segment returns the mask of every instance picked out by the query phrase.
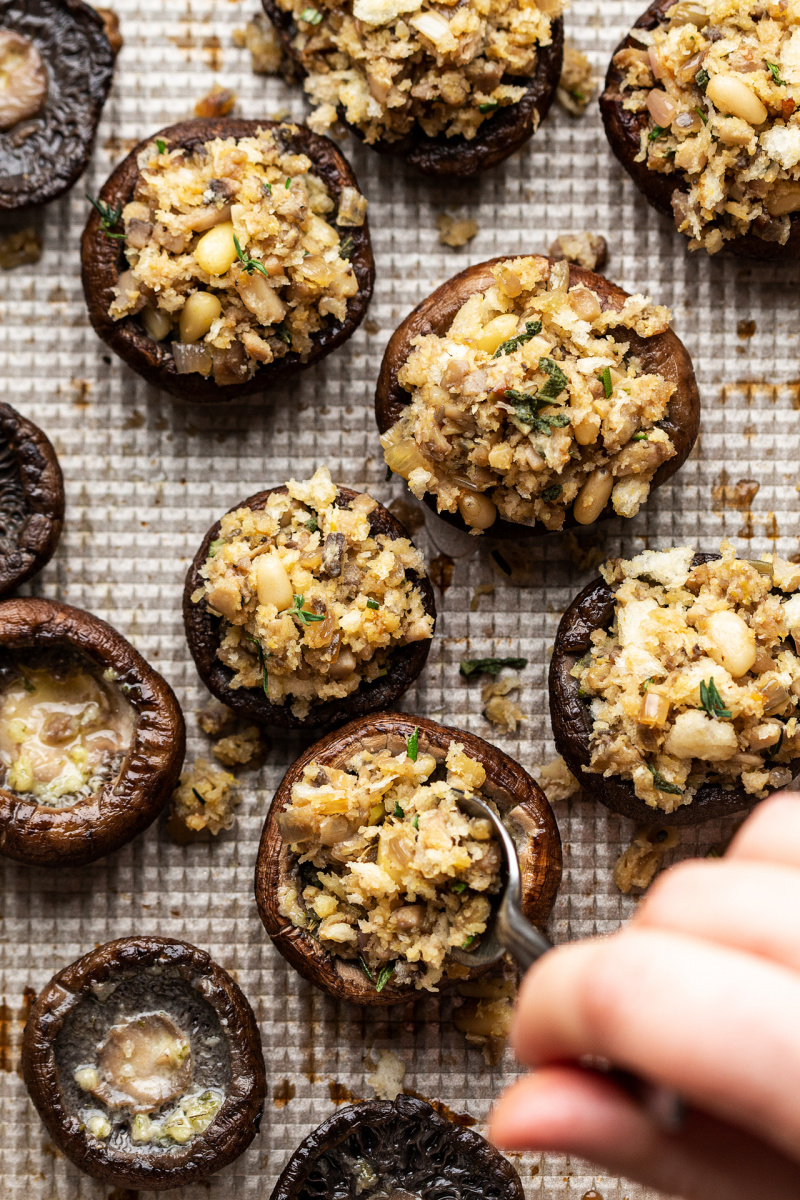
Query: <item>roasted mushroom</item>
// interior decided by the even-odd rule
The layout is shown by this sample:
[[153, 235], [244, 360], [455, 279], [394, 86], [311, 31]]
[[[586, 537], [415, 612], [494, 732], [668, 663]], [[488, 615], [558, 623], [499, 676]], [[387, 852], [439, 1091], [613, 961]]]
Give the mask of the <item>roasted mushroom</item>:
[[61, 535], [64, 512], [64, 493], [62, 473], [53, 447], [44, 433], [10, 406], [0, 402], [0, 596], [8, 593], [42, 569], [54, 554]]
[[171, 126], [138, 145], [106, 181], [82, 237], [83, 286], [92, 323], [99, 336], [143, 378], [177, 396], [197, 402], [220, 403], [262, 391], [312, 365], [347, 340], [363, 319], [372, 293], [374, 268], [364, 200], [350, 165], [332, 142], [302, 126], [235, 119], [195, 119]]
[[[479, 737], [423, 719], [396, 713], [382, 713], [355, 721], [311, 746], [289, 769], [275, 794], [261, 839], [254, 891], [262, 920], [277, 949], [304, 976], [336, 998], [369, 1005], [388, 1005], [418, 997], [420, 988], [443, 989], [492, 968], [464, 968], [447, 955], [453, 945], [465, 951], [478, 944], [501, 884], [501, 851], [492, 840], [489, 822], [466, 819], [454, 806], [459, 792], [478, 794], [496, 804], [519, 846], [525, 916], [538, 926], [547, 922], [561, 876], [561, 842], [552, 811], [539, 787], [514, 760]], [[336, 889], [321, 879], [319, 873], [348, 874], [348, 903], [338, 901]]]
[[91, 862], [123, 846], [155, 820], [175, 788], [183, 759], [185, 739], [183, 716], [171, 688], [115, 629], [88, 612], [44, 599], [11, 599], [0, 602], [0, 854], [19, 861], [46, 866], [78, 865]]
[[374, 402], [386, 461], [432, 509], [461, 530], [514, 540], [615, 515], [633, 517], [650, 492], [675, 474], [693, 446], [699, 424], [699, 396], [689, 354], [668, 325], [670, 313], [641, 296], [630, 296], [601, 276], [571, 263], [534, 256], [499, 258], [467, 268], [437, 289], [403, 321], [387, 345]]
[[394, 1102], [374, 1100], [343, 1108], [323, 1123], [301, 1143], [284, 1168], [270, 1200], [353, 1200], [366, 1194], [377, 1200], [523, 1200], [524, 1192], [519, 1176], [509, 1161], [478, 1133], [455, 1125], [422, 1100], [400, 1094]]
[[434, 596], [421, 556], [398, 521], [371, 497], [332, 483], [327, 468], [320, 468], [312, 479], [261, 492], [239, 503], [208, 531], [189, 570], [184, 593], [184, 618], [187, 640], [201, 678], [216, 697], [242, 715], [261, 724], [321, 730], [393, 704], [411, 685], [425, 666], [435, 622]]
[[25, 1030], [22, 1052], [23, 1077], [40, 1116], [56, 1146], [80, 1169], [117, 1187], [160, 1191], [205, 1179], [237, 1158], [250, 1144], [258, 1130], [265, 1093], [265, 1069], [257, 1025], [250, 1004], [232, 978], [201, 949], [160, 936], [118, 939], [93, 950], [56, 974], [35, 1000]]
[[[642, 824], [688, 825], [742, 810], [789, 782], [800, 769], [800, 665], [795, 638], [800, 636], [800, 568], [770, 555], [762, 563], [737, 559], [732, 546], [723, 542], [723, 555], [694, 554], [690, 548], [644, 553], [629, 561], [615, 560], [575, 598], [560, 622], [551, 663], [549, 684], [553, 732], [558, 751], [590, 797]], [[619, 682], [613, 698], [609, 689], [613, 678]]]
[[600, 102], [607, 136], [614, 152], [653, 208], [673, 218], [677, 229], [691, 239], [690, 249], [722, 250], [759, 259], [794, 259], [800, 256], [800, 114], [788, 93], [782, 56], [796, 29], [786, 9], [765, 10], [748, 5], [700, 4], [692, 0], [656, 0], [644, 12], [612, 57]]
[[[425, 7], [415, 0], [354, 0], [353, 6], [309, 8], [302, 0], [261, 0], [286, 49], [306, 78], [305, 89], [316, 108], [310, 123], [321, 131], [339, 119], [377, 151], [400, 157], [427, 175], [468, 178], [504, 160], [532, 137], [551, 107], [560, 79], [563, 56], [563, 25], [560, 0], [551, 0], [523, 9], [517, 6], [491, 12], [468, 3], [456, 15]], [[387, 38], [408, 42], [411, 52], [386, 53]], [[333, 61], [347, 65], [339, 71], [330, 69]], [[506, 37], [509, 26], [515, 30], [512, 38]], [[351, 57], [353, 44], [361, 51]]]
[[87, 167], [101, 113], [111, 85], [114, 57], [100, 14], [80, 0], [30, 0], [26, 5], [3, 0], [0, 9], [0, 210], [19, 209], [52, 201], [70, 188]]

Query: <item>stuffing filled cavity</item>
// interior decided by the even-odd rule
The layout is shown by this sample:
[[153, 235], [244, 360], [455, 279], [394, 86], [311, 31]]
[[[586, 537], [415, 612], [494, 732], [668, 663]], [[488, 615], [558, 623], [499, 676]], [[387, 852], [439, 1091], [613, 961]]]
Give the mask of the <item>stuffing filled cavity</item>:
[[562, 13], [562, 0], [465, 0], [460, 4], [435, 5], [417, 0], [362, 0], [323, 2], [309, 6], [306, 0], [276, 0], [279, 8], [294, 20], [292, 46], [306, 73], [305, 90], [316, 108], [308, 123], [318, 132], [325, 132], [340, 116], [358, 129], [367, 143], [398, 141], [418, 129], [429, 138], [459, 136], [471, 141], [495, 111], [521, 101], [537, 68], [539, 48], [552, 43], [552, 22]]
[[718, 252], [728, 240], [752, 233], [765, 240], [785, 244], [790, 233], [790, 214], [800, 209], [800, 29], [797, 5], [781, 0], [771, 0], [753, 7], [738, 0], [681, 0], [667, 10], [654, 31], [632, 30], [636, 43], [618, 52], [613, 61], [622, 73], [621, 97], [624, 110], [646, 116], [637, 160], [656, 173], [681, 175], [688, 186], [674, 193], [672, 203], [677, 229], [691, 238], [690, 248]]
[[139, 174], [133, 199], [117, 215], [124, 229], [123, 247], [129, 266], [120, 276], [108, 314], [116, 321], [139, 313], [148, 336], [159, 343], [169, 338], [177, 372], [212, 376], [219, 385], [230, 385], [250, 379], [261, 365], [274, 362], [292, 350], [305, 362], [312, 349], [314, 335], [331, 323], [343, 323], [349, 302], [358, 292], [358, 282], [348, 257], [353, 243], [346, 229], [364, 224], [367, 202], [354, 187], [343, 187], [338, 201], [315, 171], [309, 157], [284, 150], [282, 135], [289, 139], [297, 127], [284, 126], [244, 138], [215, 138], [192, 150], [170, 145], [168, 137], [149, 143], [138, 156]]
[[466, 754], [461, 743], [451, 743], [446, 755], [430, 753], [415, 732], [398, 753], [395, 747], [356, 751], [338, 767], [311, 762], [291, 790], [291, 802], [278, 817], [279, 834], [299, 859], [290, 881], [281, 887], [280, 912], [296, 925], [309, 930], [330, 954], [353, 961], [380, 990], [390, 981], [432, 991], [448, 969], [448, 955], [452, 948], [473, 949], [486, 929], [492, 906], [491, 899], [501, 888], [501, 853], [487, 819], [467, 817], [458, 807], [458, 795], [479, 796], [487, 777], [483, 766]]
[[491, 528], [498, 516], [513, 523], [562, 529], [568, 508], [580, 524], [594, 523], [610, 501], [617, 515], [633, 517], [647, 497], [655, 470], [677, 452], [669, 436], [657, 423], [664, 418], [676, 385], [659, 374], [646, 372], [630, 348], [629, 329], [643, 339], [664, 333], [669, 327], [670, 312], [641, 295], [626, 298], [621, 308], [604, 309], [599, 294], [582, 284], [569, 287], [569, 264], [533, 256], [505, 261], [492, 267], [495, 284], [465, 301], [445, 333], [419, 336], [398, 373], [398, 382], [412, 397], [399, 418], [381, 439], [388, 466], [406, 479], [415, 496], [434, 495], [439, 512], [459, 513], [474, 535]]
[[224, 619], [217, 657], [232, 670], [231, 688], [262, 688], [271, 704], [290, 704], [293, 713], [302, 720], [314, 703], [347, 697], [365, 682], [371, 682], [388, 673], [391, 653], [396, 648], [432, 637], [433, 617], [426, 613], [417, 580], [426, 574], [422, 555], [408, 539], [372, 531], [370, 516], [379, 506], [369, 495], [361, 494], [344, 506], [337, 503], [337, 488], [324, 466], [309, 481], [289, 481], [286, 491], [272, 492], [264, 509], [240, 508], [222, 518], [218, 538], [211, 544], [209, 557], [201, 571], [205, 583], [191, 597]]
[[800, 656], [800, 567], [768, 554], [760, 562], [738, 559], [731, 543], [722, 542], [722, 558], [692, 567], [692, 548], [643, 553], [631, 560], [613, 560], [601, 571], [614, 592], [614, 620], [609, 629], [592, 632], [592, 648], [572, 669], [580, 697], [590, 702], [593, 720], [590, 771], [632, 781], [636, 796], [652, 808], [670, 812], [691, 802], [704, 783], [728, 789], [739, 785], [755, 800], [791, 782], [790, 762], [800, 754]]

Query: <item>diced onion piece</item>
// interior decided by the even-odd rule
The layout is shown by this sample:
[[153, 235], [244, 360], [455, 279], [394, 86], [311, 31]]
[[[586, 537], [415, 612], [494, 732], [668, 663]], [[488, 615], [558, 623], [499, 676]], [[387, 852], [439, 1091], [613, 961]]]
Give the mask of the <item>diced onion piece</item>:
[[669, 126], [678, 114], [678, 106], [675, 100], [663, 90], [655, 88], [648, 93], [646, 104], [649, 111], [657, 125], [665, 128]]
[[179, 374], [198, 373], [207, 376], [212, 370], [212, 357], [206, 348], [201, 345], [172, 342], [172, 351], [176, 369]]

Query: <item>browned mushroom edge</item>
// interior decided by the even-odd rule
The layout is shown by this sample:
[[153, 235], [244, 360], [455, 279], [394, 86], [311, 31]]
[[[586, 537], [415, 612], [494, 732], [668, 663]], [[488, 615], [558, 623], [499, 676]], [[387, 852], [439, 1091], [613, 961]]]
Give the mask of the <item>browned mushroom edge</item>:
[[[614, 153], [650, 204], [673, 222], [672, 196], [677, 192], [689, 190], [683, 173], [662, 174], [651, 170], [646, 163], [635, 161], [641, 147], [640, 135], [648, 120], [648, 113], [633, 113], [624, 108], [621, 86], [623, 73], [612, 61], [621, 50], [631, 47], [642, 48], [635, 35], [637, 29], [649, 31], [663, 23], [666, 12], [674, 5], [675, 0], [654, 0], [636, 22], [632, 29], [614, 50], [605, 81], [605, 88], [599, 100], [607, 138]], [[766, 242], [754, 233], [726, 241], [723, 249], [736, 255], [767, 260], [784, 260], [800, 258], [800, 212], [789, 215], [791, 230], [787, 243]]]
[[[308, 1200], [330, 1196], [330, 1184], [335, 1181], [340, 1200], [356, 1200], [360, 1185], [350, 1165], [354, 1160], [367, 1159], [381, 1183], [401, 1189], [395, 1195], [445, 1196], [467, 1200], [480, 1196], [482, 1200], [523, 1200], [524, 1190], [517, 1171], [499, 1151], [475, 1131], [458, 1127], [437, 1113], [429, 1103], [403, 1094], [394, 1101], [372, 1100], [347, 1107], [337, 1112], [305, 1138], [284, 1168], [270, 1200]], [[350, 1174], [352, 1181], [347, 1193], [339, 1190]]]
[[[490, 269], [499, 263], [510, 261], [509, 256], [501, 256], [467, 268], [444, 283], [414, 309], [395, 331], [386, 348], [376, 389], [375, 412], [380, 434], [394, 426], [409, 402], [409, 395], [398, 382], [398, 373], [411, 352], [413, 339], [433, 333], [442, 336], [446, 333], [460, 308], [473, 294], [487, 290], [495, 281]], [[680, 468], [694, 445], [699, 427], [700, 401], [691, 359], [684, 345], [671, 329], [649, 338], [643, 338], [627, 328], [623, 334], [646, 371], [660, 374], [676, 384], [676, 391], [670, 400], [665, 418], [657, 423], [670, 437], [676, 449], [675, 456], [662, 463], [653, 476], [650, 493], [662, 485]], [[596, 292], [604, 310], [621, 308], [629, 294], [604, 277], [570, 262], [569, 286], [582, 285]], [[551, 533], [539, 523], [525, 525], [498, 518], [485, 534], [488, 538], [517, 540]], [[426, 493], [424, 499], [429, 508], [443, 520], [465, 532], [471, 531], [459, 513], [437, 512], [435, 496]], [[610, 501], [597, 521], [616, 516]], [[564, 529], [576, 526], [571, 510], [566, 515]]]
[[[83, 286], [90, 319], [97, 335], [133, 369], [149, 383], [183, 399], [200, 403], [217, 403], [233, 401], [270, 388], [319, 361], [353, 335], [366, 313], [374, 284], [374, 264], [367, 220], [362, 227], [335, 228], [353, 240], [351, 260], [359, 291], [348, 302], [346, 321], [330, 321], [324, 328], [312, 334], [313, 349], [307, 359], [290, 350], [282, 359], [260, 366], [252, 378], [239, 384], [220, 385], [195, 373], [179, 375], [169, 346], [151, 340], [136, 314], [115, 322], [109, 315], [115, 286], [125, 265], [121, 241], [104, 235], [97, 210], [92, 209], [82, 236], [81, 250]], [[260, 130], [285, 130], [282, 136], [287, 152], [307, 155], [336, 202], [345, 186], [360, 189], [351, 166], [332, 141], [311, 132], [306, 126], [287, 126], [270, 120], [256, 121], [226, 118], [222, 119], [194, 119], [167, 127], [137, 145], [114, 171], [99, 193], [101, 203], [125, 206], [132, 198], [138, 175], [137, 158], [141, 150], [158, 138], [191, 150], [216, 137], [240, 139], [253, 136]]]
[[44, 61], [48, 77], [48, 95], [41, 113], [0, 133], [0, 210], [18, 210], [52, 201], [69, 189], [88, 166], [102, 109], [112, 83], [114, 58], [101, 15], [81, 0], [28, 0], [24, 5], [15, 0], [0, 0], [0, 27], [32, 40]]
[[[372, 682], [365, 682], [349, 696], [313, 705], [308, 717], [300, 719], [293, 714], [289, 702], [284, 705], [272, 704], [260, 688], [230, 688], [233, 671], [217, 658], [222, 619], [211, 614], [204, 602], [193, 603], [190, 596], [204, 583], [200, 570], [207, 560], [211, 542], [218, 537], [221, 522], [217, 521], [208, 531], [188, 571], [184, 592], [183, 609], [186, 638], [200, 676], [208, 689], [222, 702], [249, 719], [264, 725], [320, 731], [390, 706], [406, 692], [424, 668], [430, 649], [432, 638], [395, 648], [391, 653], [388, 674]], [[370, 528], [373, 535], [384, 534], [392, 538], [409, 538], [407, 529], [379, 503], [369, 515]], [[418, 587], [421, 594], [424, 611], [436, 620], [434, 592], [429, 579], [409, 570], [406, 577]], [[285, 485], [255, 494], [233, 506], [229, 511], [234, 513], [238, 508], [264, 509], [273, 493], [286, 491]], [[347, 487], [337, 486], [337, 503], [346, 508], [359, 493]]]
[[[536, 783], [521, 766], [501, 750], [473, 734], [441, 725], [428, 719], [388, 711], [356, 720], [313, 745], [290, 767], [275, 793], [261, 838], [256, 867], [255, 895], [262, 921], [276, 948], [299, 973], [334, 997], [369, 1006], [389, 1005], [414, 999], [421, 994], [411, 983], [396, 987], [391, 981], [379, 992], [358, 966], [325, 952], [316, 938], [291, 923], [279, 910], [279, 888], [295, 873], [296, 858], [282, 841], [276, 819], [290, 801], [292, 788], [310, 762], [341, 766], [360, 748], [376, 749], [389, 743], [399, 754], [417, 727], [419, 749], [442, 759], [453, 741], [463, 744], [465, 753], [482, 764], [488, 777], [481, 791], [494, 801], [505, 818], [524, 841], [519, 849], [523, 912], [534, 925], [544, 926], [550, 914], [561, 878], [561, 839], [549, 803]], [[455, 986], [464, 978], [476, 978], [492, 968], [471, 968], [464, 977], [440, 980], [439, 989]]]
[[42, 569], [55, 553], [62, 531], [64, 512], [64, 490], [62, 473], [53, 447], [44, 432], [7, 404], [0, 402], [0, 596], [8, 593]]
[[[740, 786], [729, 790], [713, 784], [702, 785], [690, 804], [681, 806], [671, 813], [652, 808], [636, 796], [632, 782], [618, 777], [606, 777], [588, 770], [592, 724], [589, 702], [578, 697], [578, 682], [570, 673], [578, 659], [591, 648], [591, 635], [594, 630], [610, 628], [614, 613], [614, 593], [602, 578], [597, 578], [581, 591], [564, 613], [556, 635], [549, 676], [551, 718], [556, 748], [581, 784], [587, 797], [598, 800], [613, 811], [642, 823], [675, 826], [693, 825], [753, 807], [757, 801]], [[692, 561], [693, 566], [720, 558], [717, 553], [696, 553]], [[786, 764], [795, 776], [800, 770], [800, 757]]]
[[[398, 141], [378, 140], [369, 147], [386, 155], [404, 158], [409, 165], [430, 176], [467, 179], [499, 163], [512, 154], [534, 135], [549, 111], [555, 97], [562, 70], [564, 42], [563, 21], [560, 17], [552, 21], [550, 45], [538, 48], [536, 71], [532, 77], [504, 76], [504, 82], [527, 88], [525, 96], [517, 103], [502, 108], [481, 125], [475, 139], [438, 135], [430, 138], [418, 127]], [[286, 52], [304, 75], [303, 60], [292, 44], [298, 31], [292, 15], [283, 11], [274, 0], [262, 0], [265, 11], [278, 32]], [[343, 124], [363, 141], [360, 128], [347, 122], [340, 106], [338, 115]]]
[[[100, 946], [57, 973], [35, 1000], [25, 1030], [22, 1049], [22, 1076], [41, 1118], [56, 1146], [80, 1169], [115, 1186], [162, 1190], [178, 1187], [207, 1177], [236, 1159], [252, 1141], [259, 1127], [265, 1092], [265, 1069], [258, 1029], [251, 1006], [235, 981], [202, 950], [183, 942], [150, 936], [120, 939]], [[105, 984], [143, 972], [172, 972], [213, 1008], [225, 1033], [230, 1060], [230, 1091], [208, 1128], [188, 1144], [151, 1157], [143, 1147], [127, 1153], [92, 1137], [68, 1105], [57, 1063], [56, 1046], [62, 1031], [82, 1002], [96, 1002]]]
[[63, 648], [82, 654], [100, 672], [110, 669], [136, 716], [131, 744], [116, 778], [106, 783], [96, 794], [65, 809], [49, 808], [0, 788], [0, 854], [31, 865], [72, 866], [89, 863], [114, 851], [131, 840], [153, 822], [168, 801], [178, 781], [185, 749], [185, 728], [182, 713], [171, 687], [115, 629], [89, 612], [48, 600], [19, 598], [0, 601], [0, 653]]

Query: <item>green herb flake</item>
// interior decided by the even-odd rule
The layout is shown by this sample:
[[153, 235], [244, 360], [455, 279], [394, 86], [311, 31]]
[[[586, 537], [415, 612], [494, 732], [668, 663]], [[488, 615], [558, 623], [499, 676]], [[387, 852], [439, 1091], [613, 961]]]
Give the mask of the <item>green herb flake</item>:
[[461, 946], [461, 950], [467, 950], [471, 949], [477, 940], [477, 935], [472, 935], [466, 939], [466, 940]]
[[707, 683], [700, 681], [700, 696], [701, 702], [700, 709], [704, 709], [711, 718], [731, 718], [731, 711], [726, 708], [712, 676]]
[[311, 533], [319, 531], [319, 526], [317, 521], [315, 517], [311, 517], [305, 524], [305, 528]]
[[521, 333], [502, 343], [496, 350], [492, 356], [495, 359], [512, 353], [541, 332], [542, 328], [542, 322], [538, 320], [526, 322], [525, 332]]
[[703, 108], [699, 106], [695, 106], [694, 110], [700, 117], [704, 125], [708, 124], [708, 118]]
[[405, 812], [398, 802], [396, 801], [394, 811], [394, 816], [399, 819], [405, 819]]
[[387, 985], [395, 970], [396, 963], [391, 963], [381, 970], [375, 983], [376, 991], [379, 992]]
[[539, 498], [548, 503], [552, 502], [560, 496], [563, 490], [563, 485], [558, 484], [554, 484], [542, 491]]
[[478, 109], [479, 113], [484, 114], [494, 111], [498, 106], [499, 103], [496, 99], [478, 104]]
[[192, 787], [192, 791], [194, 795], [201, 805], [205, 807], [206, 801], [196, 788]]
[[109, 238], [124, 240], [126, 234], [112, 232], [120, 223], [122, 212], [122, 206], [120, 202], [114, 207], [90, 196], [87, 192], [86, 198], [99, 214], [101, 231]]
[[419, 830], [419, 816], [416, 814], [413, 820], [412, 825], [415, 830]]
[[503, 658], [493, 657], [461, 661], [459, 670], [461, 675], [466, 678], [479, 674], [486, 674], [497, 677], [505, 666], [520, 671], [528, 665], [528, 659], [511, 657]]
[[290, 331], [283, 320], [274, 330], [274, 336], [291, 348], [292, 342], [292, 337]]
[[373, 610], [379, 610], [381, 606], [376, 600], [368, 599], [366, 603], [366, 608]]
[[291, 178], [287, 176], [285, 183], [285, 187], [288, 191], [291, 185]]
[[647, 441], [649, 436], [647, 432], [641, 432], [634, 435], [631, 440], [635, 442]]
[[214, 557], [218, 551], [225, 543], [223, 538], [219, 538], [211, 541], [208, 552], [210, 558]]
[[293, 606], [289, 611], [290, 615], [296, 617], [305, 625], [323, 621], [325, 618], [324, 614], [320, 614], [308, 611], [304, 607], [304, 596], [295, 594], [293, 597]]
[[165, 153], [166, 149], [166, 142], [161, 139], [156, 139], [156, 144], [158, 152], [161, 156]]
[[649, 686], [653, 681], [653, 677], [648, 677], [642, 685], [642, 694], [644, 695], [647, 693]]
[[646, 765], [653, 776], [654, 786], [660, 791], [671, 794], [679, 795], [683, 795], [683, 789], [667, 780], [657, 769], [654, 765], [648, 762]]
[[36, 690], [35, 686], [31, 682], [23, 673], [20, 677], [24, 690], [29, 694], [34, 694]]
[[252, 275], [255, 270], [257, 270], [266, 277], [269, 278], [267, 270], [261, 262], [248, 255], [242, 248], [236, 234], [234, 234], [233, 239], [237, 257], [247, 275]]
[[359, 962], [363, 971], [369, 980], [374, 983], [374, 977], [363, 956], [359, 955]]
[[264, 190], [267, 195], [272, 195], [272, 185], [268, 182], [263, 182], [262, 186]]
[[705, 68], [700, 68], [702, 69], [695, 74], [695, 82], [699, 89], [704, 93], [710, 80], [710, 76], [708, 72]]
[[604, 389], [604, 394], [607, 399], [611, 397], [613, 392], [613, 384], [611, 378], [610, 367], [606, 367], [597, 377], [602, 384]]
[[666, 129], [656, 124], [648, 135], [648, 141], [652, 143], [661, 138], [666, 133]]
[[407, 750], [408, 756], [411, 761], [416, 762], [418, 755], [418, 740], [419, 732], [418, 727], [415, 727], [413, 732], [407, 742]]
[[462, 894], [466, 890], [467, 886], [466, 882], [461, 881], [454, 883], [451, 887], [451, 891], [457, 894]]
[[769, 62], [765, 60], [766, 67], [772, 77], [774, 83], [778, 86], [787, 87], [787, 81], [781, 78], [778, 65]]
[[349, 261], [352, 255], [354, 247], [354, 240], [352, 236], [348, 234], [340, 243], [338, 252], [341, 259]]
[[538, 399], [556, 400], [568, 386], [568, 379], [566, 375], [556, 362], [548, 357], [539, 357], [539, 369], [551, 377], [537, 394]]
[[300, 15], [300, 19], [312, 25], [317, 25], [322, 21], [323, 17], [322, 13], [312, 7], [307, 7]]

